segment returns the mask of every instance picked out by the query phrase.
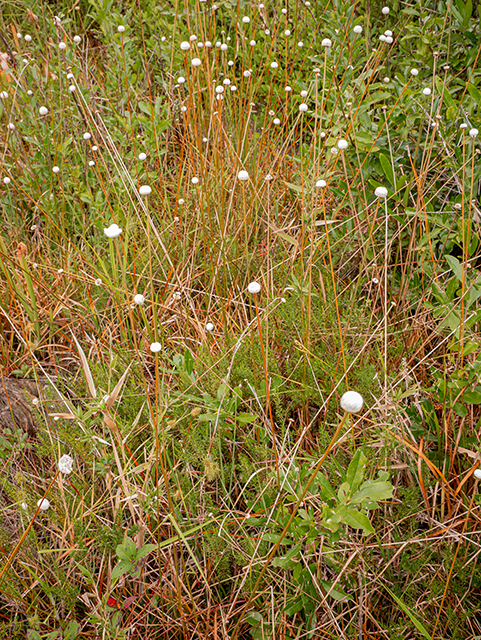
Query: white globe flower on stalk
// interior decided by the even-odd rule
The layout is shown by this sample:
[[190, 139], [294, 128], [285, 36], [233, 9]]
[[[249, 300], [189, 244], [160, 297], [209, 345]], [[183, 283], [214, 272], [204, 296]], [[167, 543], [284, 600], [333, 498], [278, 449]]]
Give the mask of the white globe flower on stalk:
[[67, 46], [65, 42], [60, 42], [59, 45], [58, 44], [60, 50], [65, 50]]
[[249, 180], [249, 175], [247, 171], [245, 170], [241, 170], [238, 174], [238, 180], [241, 181], [245, 181]]
[[350, 413], [357, 413], [361, 411], [363, 406], [363, 398], [358, 392], [354, 391], [347, 391], [342, 395], [340, 403], [342, 408], [345, 412]]
[[258, 282], [254, 281], [250, 283], [249, 284], [247, 288], [248, 292], [254, 295], [258, 294], [261, 290], [261, 286]]
[[182, 43], [181, 41], [180, 47], [182, 51], [188, 51], [191, 47], [190, 43], [187, 41], [183, 41]]
[[138, 155], [139, 160], [144, 161], [147, 157], [146, 153], [142, 152]]
[[473, 474], [476, 479], [481, 479], [481, 468], [480, 470], [479, 468], [475, 470]]
[[48, 110], [45, 106], [41, 106], [39, 109], [39, 113], [42, 117], [43, 116], [48, 114]]
[[348, 142], [344, 139], [342, 139], [338, 141], [337, 145], [339, 149], [346, 149], [348, 146]]
[[324, 38], [321, 43], [321, 46], [328, 48], [330, 48], [332, 45], [332, 41], [328, 38]]
[[141, 185], [139, 189], [139, 194], [142, 195], [149, 195], [152, 191], [151, 187], [147, 185]]
[[38, 500], [37, 505], [37, 507], [40, 507], [40, 510], [45, 511], [50, 507], [50, 501], [47, 499], [46, 498]]
[[410, 72], [412, 76], [416, 77], [419, 73], [419, 70], [415, 68], [412, 68]]
[[91, 134], [89, 132], [85, 132], [83, 135], [83, 139], [86, 140], [92, 139], [91, 138]]
[[473, 139], [477, 137], [479, 133], [478, 129], [476, 128], [471, 128], [469, 132], [469, 136], [473, 138]]
[[208, 322], [205, 327], [208, 332], [212, 332], [214, 330], [214, 326], [213, 323], [209, 322]]
[[376, 188], [374, 194], [379, 198], [386, 198], [388, 194], [387, 188], [380, 186]]
[[159, 342], [155, 342], [150, 345], [150, 349], [152, 353], [157, 353], [161, 351], [162, 347], [162, 346]]
[[134, 303], [137, 305], [143, 305], [145, 301], [145, 297], [141, 294], [136, 294], [134, 297]]
[[112, 239], [118, 237], [122, 232], [122, 230], [117, 224], [113, 223], [108, 228], [104, 228], [104, 232], [107, 237]]
[[308, 105], [304, 103], [301, 103], [299, 106], [299, 110], [301, 113], [306, 112], [307, 112], [308, 108]]
[[125, 26], [123, 25], [119, 25], [117, 29], [118, 32], [121, 33], [125, 32]]
[[66, 454], [59, 459], [58, 465], [60, 472], [67, 475], [71, 473], [73, 469], [74, 461], [72, 457]]
[[73, 41], [78, 44], [79, 43], [81, 42], [81, 37], [79, 35], [75, 35], [77, 36], [74, 36]]
[[318, 188], [324, 188], [327, 186], [327, 182], [323, 179], [321, 179], [317, 181], [315, 186]]
[[382, 14], [384, 15], [388, 15], [390, 11], [390, 8], [386, 6], [385, 5], [382, 9]]
[[363, 33], [362, 32], [362, 26], [360, 25], [355, 25], [353, 29], [354, 33], [359, 34]]
[[201, 64], [201, 60], [198, 58], [193, 58], [191, 62], [194, 67], [199, 67]]

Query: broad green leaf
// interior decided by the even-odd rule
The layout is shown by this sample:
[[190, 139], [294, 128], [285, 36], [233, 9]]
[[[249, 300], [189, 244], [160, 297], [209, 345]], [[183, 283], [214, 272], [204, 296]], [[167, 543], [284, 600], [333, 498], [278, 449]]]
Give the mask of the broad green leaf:
[[462, 397], [462, 401], [468, 404], [481, 404], [481, 387], [477, 386], [473, 391], [467, 391], [463, 393]]
[[137, 551], [136, 555], [136, 559], [137, 561], [146, 556], [150, 554], [153, 550], [157, 549], [157, 545], [155, 544], [145, 544]]
[[325, 588], [326, 593], [330, 592], [328, 597], [332, 597], [335, 600], [339, 601], [344, 600], [350, 597], [341, 589], [337, 587], [331, 590], [332, 585], [333, 583], [324, 580], [320, 580], [321, 585]]
[[252, 414], [248, 413], [240, 413], [236, 415], [236, 420], [242, 424], [248, 424], [253, 422], [256, 420], [256, 416]]
[[391, 483], [377, 480], [372, 481], [368, 480], [362, 485], [359, 491], [356, 492], [352, 498], [352, 503], [357, 503], [361, 502], [367, 498], [373, 501], [383, 500], [392, 497], [393, 489]]
[[357, 529], [361, 529], [367, 533], [376, 533], [368, 517], [364, 514], [354, 509], [346, 509], [343, 515], [343, 521], [350, 526]]
[[277, 567], [284, 568], [288, 567], [291, 560], [298, 554], [302, 547], [302, 543], [299, 543], [291, 548], [284, 556], [275, 557], [272, 561], [272, 565]]
[[462, 282], [463, 276], [462, 266], [458, 259], [453, 256], [449, 255], [444, 256], [450, 267], [453, 272], [460, 282]]
[[[277, 543], [279, 540], [280, 536], [279, 534], [271, 533], [264, 533], [261, 539], [268, 542]], [[284, 537], [281, 542], [280, 544], [292, 544], [292, 541], [287, 538]]]
[[350, 494], [352, 495], [358, 488], [364, 478], [365, 468], [367, 460], [361, 449], [358, 449], [353, 458], [348, 468], [346, 480], [350, 488]]
[[384, 154], [380, 153], [379, 158], [382, 168], [384, 174], [389, 181], [392, 186], [395, 186], [395, 180], [392, 166], [390, 161]]
[[130, 561], [122, 560], [113, 568], [111, 575], [111, 580], [113, 581], [117, 579], [126, 573], [130, 571], [133, 565]]
[[63, 631], [63, 640], [73, 640], [77, 637], [79, 630], [80, 627], [78, 622], [74, 621], [70, 621], [67, 625]]

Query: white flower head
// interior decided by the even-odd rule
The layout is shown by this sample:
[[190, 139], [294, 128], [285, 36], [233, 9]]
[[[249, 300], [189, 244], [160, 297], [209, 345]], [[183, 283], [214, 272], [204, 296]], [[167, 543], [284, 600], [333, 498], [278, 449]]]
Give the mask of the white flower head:
[[375, 195], [379, 198], [386, 198], [388, 194], [388, 192], [386, 188], [381, 186], [375, 189]]
[[110, 238], [115, 238], [119, 236], [122, 232], [122, 230], [117, 224], [113, 223], [108, 228], [104, 228], [104, 232], [107, 237]]
[[270, 65], [271, 68], [273, 69], [277, 69], [279, 65], [278, 64], [276, 61], [273, 61]]
[[58, 465], [60, 472], [67, 475], [71, 473], [73, 469], [74, 461], [72, 457], [66, 454], [59, 459]]
[[382, 14], [384, 15], [388, 15], [390, 11], [390, 8], [386, 6], [385, 5], [382, 9]]
[[199, 179], [197, 177], [193, 177], [191, 180], [192, 184], [194, 184], [194, 185], [199, 183]]
[[50, 506], [50, 501], [45, 498], [43, 499], [38, 500], [37, 505], [42, 511], [46, 511]]
[[227, 51], [228, 47], [228, 45], [224, 43], [222, 43], [220, 48], [223, 52]]
[[144, 160], [148, 157], [147, 156], [144, 152], [140, 152], [138, 156], [139, 160], [143, 161]]
[[318, 188], [324, 188], [327, 186], [327, 182], [323, 179], [321, 179], [317, 181], [315, 186]]
[[466, 129], [468, 125], [466, 123], [462, 123], [460, 126], [460, 129]]
[[328, 48], [332, 46], [332, 41], [328, 38], [324, 38], [321, 43], [321, 46]]
[[182, 41], [180, 47], [182, 51], [186, 51], [190, 49], [191, 47], [190, 43], [187, 41]]
[[117, 29], [118, 32], [121, 33], [125, 32], [125, 26], [123, 25], [119, 25]]
[[308, 109], [308, 105], [304, 103], [301, 103], [299, 106], [299, 110], [302, 114], [302, 112], [306, 112]]
[[281, 123], [280, 119], [278, 118], [274, 118], [273, 120], [273, 124], [278, 125]]
[[58, 43], [60, 44], [58, 45], [60, 50], [65, 50], [67, 46], [65, 42], [61, 41], [63, 42]]
[[478, 129], [474, 128], [471, 128], [469, 132], [469, 136], [473, 138], [473, 139], [477, 137], [479, 133]]
[[418, 75], [419, 74], [419, 70], [415, 68], [412, 68], [410, 72], [413, 77], [414, 75], [414, 77]]
[[59, 173], [60, 170], [58, 166], [53, 166], [52, 171], [55, 173]]
[[48, 113], [48, 109], [46, 107], [42, 106], [39, 109], [39, 114], [42, 116], [46, 115]]
[[134, 297], [134, 303], [138, 305], [143, 305], [145, 301], [145, 297], [141, 294], [136, 294]]
[[26, 34], [25, 37], [25, 41], [30, 42], [31, 42], [32, 38], [29, 34]]
[[248, 287], [247, 288], [249, 293], [254, 294], [254, 295], [259, 293], [261, 290], [261, 285], [257, 282], [254, 281], [254, 282], [249, 283]]
[[423, 89], [422, 93], [427, 96], [431, 94], [431, 89], [428, 87], [427, 87]]
[[337, 145], [339, 149], [345, 149], [348, 147], [348, 143], [346, 140], [342, 139], [338, 141]]
[[473, 474], [476, 479], [481, 479], [481, 469], [477, 468], [474, 472]]
[[7, 185], [11, 182], [11, 181], [10, 177], [6, 176], [3, 179], [4, 184]]
[[77, 36], [74, 36], [73, 41], [78, 44], [79, 43], [81, 42], [81, 37], [79, 35], [75, 35]]
[[194, 67], [197, 67], [201, 65], [201, 60], [198, 58], [193, 58], [191, 62]]
[[353, 29], [354, 33], [359, 34], [363, 33], [362, 32], [362, 26], [360, 25], [355, 25]]
[[347, 391], [342, 395], [340, 403], [342, 409], [348, 413], [356, 413], [360, 412], [363, 406], [363, 398], [358, 392], [354, 391]]
[[240, 170], [238, 174], [238, 179], [241, 181], [246, 181], [249, 179], [249, 175], [247, 171], [243, 170]]
[[91, 138], [91, 134], [89, 132], [85, 132], [83, 135], [83, 139], [85, 140], [89, 140]]
[[156, 353], [161, 351], [162, 347], [160, 343], [159, 342], [155, 342], [150, 345], [150, 349], [152, 353]]
[[209, 322], [210, 323], [207, 323], [205, 328], [206, 328], [207, 331], [212, 332], [214, 330], [214, 326], [213, 323]]
[[242, 19], [242, 21], [244, 24], [248, 24], [250, 22], [250, 18], [248, 16], [244, 16]]
[[142, 195], [148, 195], [150, 194], [152, 190], [150, 186], [146, 185], [142, 185], [139, 189], [139, 194]]

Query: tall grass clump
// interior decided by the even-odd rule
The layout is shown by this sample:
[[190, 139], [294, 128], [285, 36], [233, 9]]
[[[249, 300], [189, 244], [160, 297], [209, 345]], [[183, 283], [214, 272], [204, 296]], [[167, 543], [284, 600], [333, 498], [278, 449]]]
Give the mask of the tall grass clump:
[[0, 7], [0, 372], [0, 636], [13, 639], [376, 638], [475, 638], [481, 635], [480, 582], [478, 567], [481, 391], [480, 162], [480, 13], [468, 0], [419, 3], [323, 2], [150, 2], [21, 0]]

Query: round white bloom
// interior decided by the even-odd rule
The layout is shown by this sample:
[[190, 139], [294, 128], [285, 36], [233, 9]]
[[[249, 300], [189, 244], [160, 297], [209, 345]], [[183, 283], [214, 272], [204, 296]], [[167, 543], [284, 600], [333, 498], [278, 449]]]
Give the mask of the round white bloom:
[[319, 188], [323, 188], [327, 186], [327, 182], [323, 179], [321, 179], [317, 181], [315, 186]]
[[279, 118], [274, 118], [273, 122], [275, 125], [279, 125], [281, 121], [280, 120]]
[[247, 288], [249, 293], [254, 294], [256, 294], [260, 292], [261, 290], [261, 285], [257, 282], [254, 281], [254, 282], [249, 283], [248, 287]]
[[125, 26], [121, 25], [119, 25], [117, 29], [119, 33], [121, 33], [125, 32]]
[[80, 43], [81, 41], [81, 37], [79, 35], [75, 35], [77, 36], [74, 36], [73, 41], [76, 43]]
[[233, 92], [237, 91], [237, 87], [235, 85], [231, 85], [233, 86], [230, 86], [230, 90]]
[[4, 184], [8, 185], [11, 181], [11, 179], [7, 176], [6, 175], [3, 179]]
[[182, 106], [181, 108], [181, 112], [185, 112], [184, 113], [187, 111], [187, 107], [186, 106]]
[[214, 326], [213, 323], [209, 322], [210, 323], [207, 323], [205, 328], [206, 328], [207, 331], [212, 332], [214, 330]]
[[386, 6], [382, 8], [382, 14], [384, 15], [388, 15], [390, 11], [389, 7]]
[[136, 294], [134, 297], [134, 303], [138, 305], [143, 305], [145, 301], [145, 297], [141, 294]]
[[71, 473], [73, 469], [74, 461], [72, 457], [66, 454], [59, 459], [58, 466], [61, 473], [65, 474], [69, 474]]
[[387, 36], [386, 35], [385, 40], [388, 44], [392, 44], [393, 42], [393, 38], [391, 36]]
[[390, 82], [390, 78], [388, 77], [384, 77], [383, 80], [385, 83], [389, 83]]
[[250, 22], [250, 18], [248, 16], [245, 16], [242, 18], [242, 22], [246, 24]]
[[358, 34], [362, 33], [362, 26], [360, 25], [355, 25], [353, 29], [354, 33]]
[[229, 85], [231, 84], [231, 80], [227, 78], [226, 77], [223, 81], [224, 86], [225, 85]]
[[190, 42], [191, 40], [192, 42], [197, 40], [197, 36], [195, 35], [191, 35], [189, 38]]
[[187, 41], [182, 41], [180, 47], [182, 51], [186, 51], [190, 49], [191, 47], [190, 43]]
[[28, 34], [26, 34], [25, 37], [25, 41], [30, 42], [32, 39], [32, 37]]
[[74, 85], [70, 85], [68, 89], [70, 93], [74, 93], [76, 90], [76, 86]]
[[284, 34], [286, 35], [284, 36], [288, 36], [287, 37], [291, 35], [291, 31], [289, 30], [285, 30]]
[[185, 202], [185, 200], [181, 198], [182, 199], [179, 199], [178, 203], [179, 205], [183, 205]]
[[383, 42], [387, 41], [386, 40], [386, 36], [383, 34], [382, 33], [379, 37], [379, 41], [380, 40]]
[[91, 159], [88, 163], [89, 166], [91, 167], [95, 166], [95, 162], [92, 160]]
[[58, 44], [60, 50], [65, 50], [67, 46], [65, 42], [60, 42], [59, 45]]
[[468, 125], [466, 123], [462, 123], [460, 126], [460, 129], [466, 129]]
[[469, 136], [473, 138], [473, 139], [477, 137], [479, 133], [478, 129], [474, 128], [471, 128], [469, 132]]
[[283, 8], [281, 11], [282, 14], [287, 14], [287, 9]]
[[31, 96], [33, 95], [33, 91], [29, 89], [28, 91], [27, 89], [27, 95]]
[[200, 41], [198, 43], [198, 48], [202, 48], [204, 47], [204, 43]]
[[473, 474], [476, 479], [481, 479], [481, 469], [477, 468], [474, 472]]
[[427, 96], [431, 94], [431, 89], [427, 87], [423, 89], [422, 93]]
[[212, 42], [208, 41], [205, 42], [205, 47], [207, 48], [211, 48], [212, 46]]
[[305, 98], [306, 96], [307, 98], [308, 92], [306, 90], [302, 90], [300, 93], [301, 97]]
[[222, 43], [220, 48], [223, 52], [227, 51], [228, 47], [228, 45], [224, 43]]
[[354, 391], [347, 391], [342, 395], [340, 403], [342, 409], [348, 413], [356, 413], [360, 412], [363, 406], [363, 400], [362, 396], [358, 393]]
[[83, 134], [83, 139], [85, 140], [89, 140], [91, 138], [91, 134], [88, 132], [87, 132]]
[[201, 65], [201, 60], [198, 58], [193, 58], [192, 61], [192, 65], [195, 67], [197, 67]]
[[22, 501], [21, 505], [20, 505], [23, 510], [27, 510], [28, 508], [28, 507], [27, 503], [23, 502]]
[[299, 106], [299, 111], [302, 112], [306, 112], [308, 109], [308, 105], [304, 103], [301, 103]]
[[321, 46], [326, 47], [331, 47], [332, 45], [332, 41], [328, 38], [324, 38], [321, 43]]
[[388, 192], [386, 188], [381, 186], [375, 189], [375, 195], [380, 198], [386, 198], [388, 194]]
[[43, 499], [38, 500], [37, 505], [42, 511], [46, 511], [50, 506], [50, 501], [45, 498]]
[[278, 63], [274, 61], [274, 63], [273, 61], [270, 65], [270, 67], [273, 69], [277, 69], [279, 65], [278, 64]]
[[299, 41], [298, 43], [298, 47], [301, 48], [305, 45], [304, 44], [303, 41]]
[[247, 171], [245, 170], [241, 170], [238, 174], [238, 179], [241, 181], [246, 181], [249, 179], [249, 175]]
[[251, 72], [249, 70], [245, 70], [243, 73], [244, 77], [248, 78], [249, 76], [250, 78]]
[[150, 194], [152, 190], [150, 186], [146, 185], [142, 185], [139, 189], [139, 194], [142, 195], [148, 195]]
[[1, 91], [0, 94], [0, 98], [4, 100], [6, 100], [8, 97], [8, 93], [5, 91]]
[[145, 160], [147, 157], [147, 155], [143, 152], [141, 152], [138, 157], [141, 161]]
[[216, 93], [220, 94], [224, 92], [224, 87], [221, 85], [220, 85], [215, 88]]
[[337, 145], [339, 149], [345, 149], [348, 147], [348, 143], [346, 140], [342, 139], [338, 141]]
[[250, 46], [256, 46], [256, 42], [255, 40], [251, 40], [250, 42]]
[[48, 113], [48, 109], [45, 107], [43, 106], [39, 108], [39, 114], [42, 116], [46, 115]]
[[197, 177], [193, 177], [191, 180], [192, 184], [198, 184], [199, 180]]
[[384, 33], [385, 36], [393, 36], [393, 32], [390, 30], [386, 30]]
[[98, 150], [98, 149], [97, 145], [93, 145], [91, 148], [92, 151], [94, 152]]
[[58, 166], [53, 166], [52, 170], [54, 173], [58, 173], [60, 169], [59, 168]]
[[412, 76], [417, 76], [419, 74], [419, 70], [415, 68], [412, 68], [410, 72]]
[[107, 237], [111, 238], [115, 238], [119, 236], [122, 232], [122, 231], [121, 227], [120, 229], [117, 224], [113, 223], [108, 228], [104, 228], [104, 232]]
[[151, 352], [156, 353], [160, 351], [161, 351], [162, 347], [160, 343], [159, 342], [155, 342], [151, 344], [150, 347]]
[[286, 93], [287, 92], [291, 92], [292, 90], [292, 89], [288, 84], [285, 88]]
[[184, 77], [180, 76], [177, 80], [177, 82], [178, 84], [182, 84], [186, 81]]

